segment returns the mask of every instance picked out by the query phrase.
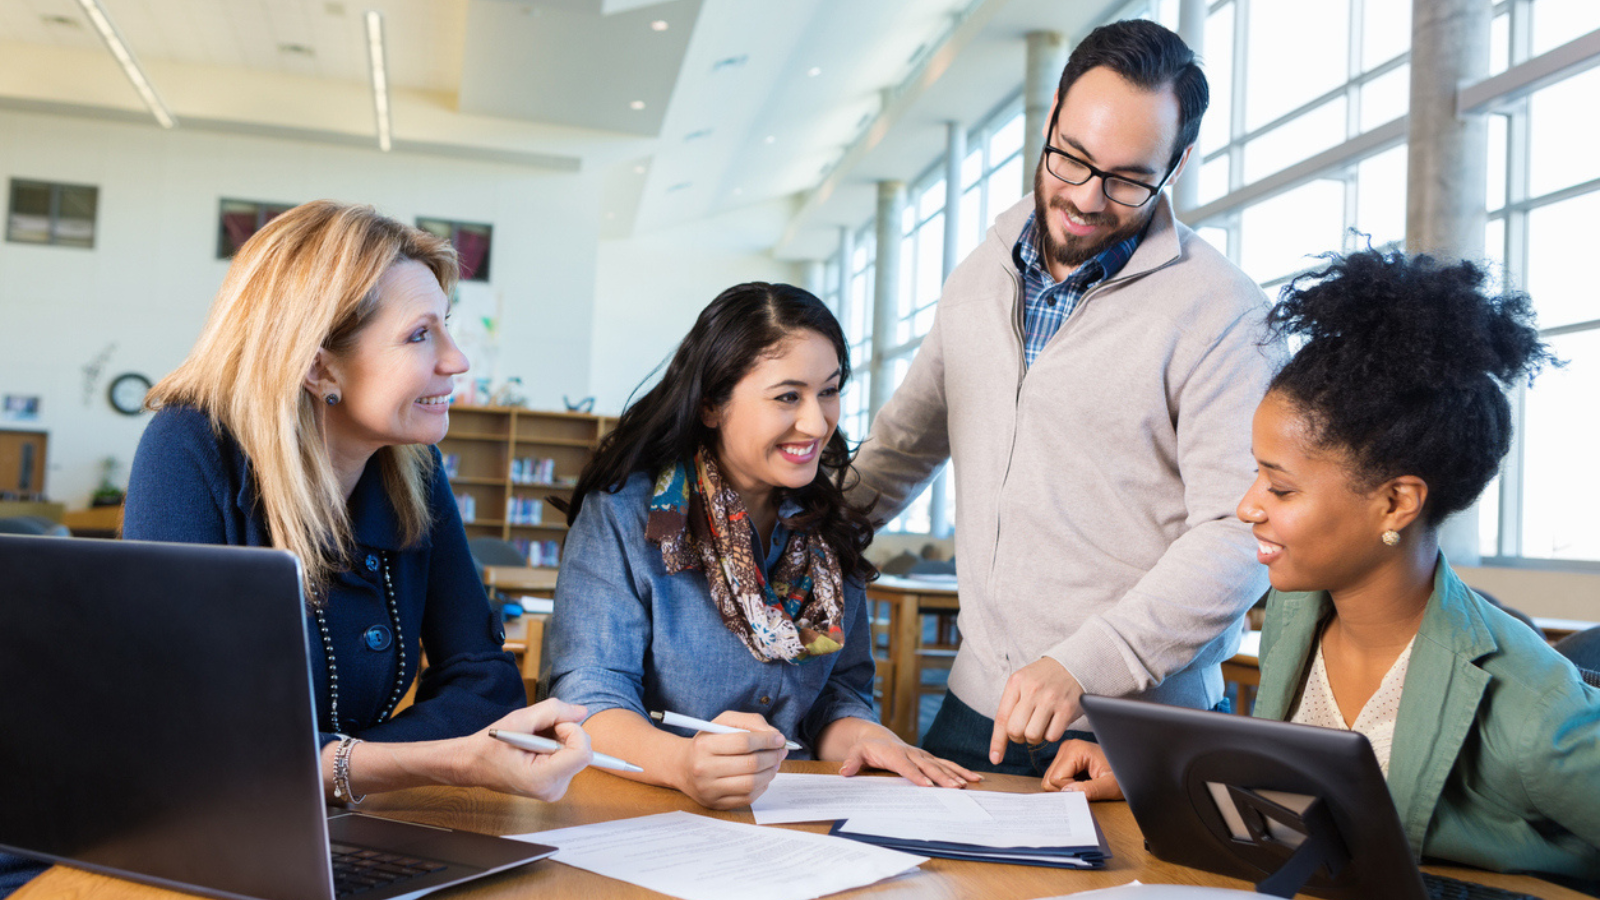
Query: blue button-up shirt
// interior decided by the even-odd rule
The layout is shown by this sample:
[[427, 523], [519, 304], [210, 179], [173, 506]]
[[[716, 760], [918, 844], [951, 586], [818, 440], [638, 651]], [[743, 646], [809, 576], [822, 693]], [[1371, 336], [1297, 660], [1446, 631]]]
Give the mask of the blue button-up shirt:
[[1118, 273], [1137, 248], [1142, 232], [1113, 245], [1082, 264], [1064, 280], [1056, 282], [1044, 263], [1038, 248], [1035, 215], [1030, 215], [1013, 249], [1013, 258], [1022, 277], [1024, 309], [1024, 363], [1030, 367], [1038, 355], [1089, 290]]
[[[566, 538], [548, 639], [552, 696], [586, 706], [590, 715], [609, 708], [624, 708], [646, 717], [650, 711], [669, 711], [710, 720], [725, 711], [755, 712], [805, 748], [790, 758], [811, 758], [824, 727], [841, 717], [877, 720], [870, 703], [874, 671], [863, 583], [855, 579], [845, 580], [844, 649], [797, 663], [759, 661], [724, 624], [712, 600], [705, 574], [695, 569], [668, 575], [659, 547], [645, 538], [647, 510], [654, 479], [636, 472], [615, 495], [599, 490], [585, 496], [580, 514]], [[769, 577], [790, 534], [780, 520], [761, 564]], [[798, 513], [798, 507], [784, 507], [779, 515]]]

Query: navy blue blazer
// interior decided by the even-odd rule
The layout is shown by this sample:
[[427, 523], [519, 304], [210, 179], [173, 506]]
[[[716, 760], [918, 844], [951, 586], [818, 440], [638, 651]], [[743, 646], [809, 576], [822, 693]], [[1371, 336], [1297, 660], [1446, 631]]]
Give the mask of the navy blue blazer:
[[[308, 645], [322, 744], [333, 740], [335, 730], [373, 741], [402, 742], [448, 738], [473, 733], [527, 702], [513, 657], [503, 651], [503, 628], [491, 609], [471, 560], [458, 511], [436, 451], [429, 499], [433, 528], [416, 546], [401, 546], [398, 519], [383, 490], [379, 465], [370, 462], [348, 501], [354, 540], [353, 568], [335, 576], [325, 609], [339, 678], [339, 729], [331, 723], [326, 658], [314, 616], [307, 612]], [[205, 413], [182, 407], [158, 411], [142, 436], [131, 472], [122, 534], [128, 539], [270, 547], [265, 514], [260, 510], [248, 457], [231, 435], [214, 431]], [[422, 674], [413, 705], [386, 721], [379, 721], [397, 682], [400, 646], [405, 648], [405, 680], [415, 677], [421, 649], [426, 649], [429, 666]], [[384, 588], [382, 560], [388, 557], [401, 624], [401, 642], [394, 641]]]

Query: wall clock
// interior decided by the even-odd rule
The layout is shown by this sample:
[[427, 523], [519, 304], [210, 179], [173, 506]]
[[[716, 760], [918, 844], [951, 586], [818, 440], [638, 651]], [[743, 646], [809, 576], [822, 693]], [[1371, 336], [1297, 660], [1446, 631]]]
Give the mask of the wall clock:
[[108, 398], [113, 408], [120, 413], [131, 416], [136, 415], [143, 411], [143, 406], [146, 395], [152, 386], [152, 382], [144, 375], [130, 372], [118, 376], [111, 381], [108, 391]]

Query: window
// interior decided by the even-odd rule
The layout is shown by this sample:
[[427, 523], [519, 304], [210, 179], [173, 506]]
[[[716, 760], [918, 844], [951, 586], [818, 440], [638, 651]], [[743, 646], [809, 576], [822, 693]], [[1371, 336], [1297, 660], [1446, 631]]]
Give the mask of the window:
[[231, 259], [249, 238], [277, 216], [293, 208], [295, 204], [248, 201], [223, 198], [219, 203], [217, 259]]
[[429, 218], [417, 218], [417, 227], [450, 241], [457, 253], [461, 281], [488, 281], [490, 276], [490, 247], [492, 239], [492, 225], [460, 222]]
[[94, 186], [74, 185], [12, 178], [11, 182], [6, 238], [9, 242], [42, 244], [93, 249], [95, 240], [98, 188]]
[[[1511, 392], [1516, 422], [1515, 446], [1489, 498], [1480, 504], [1480, 553], [1494, 561], [1553, 560], [1600, 563], [1600, 532], [1590, 512], [1600, 501], [1600, 477], [1587, 452], [1594, 397], [1600, 394], [1600, 304], [1590, 287], [1584, 236], [1600, 212], [1600, 163], [1573, 150], [1589, 133], [1574, 111], [1587, 108], [1600, 85], [1600, 68], [1591, 68], [1497, 106], [1489, 121], [1488, 256], [1502, 263], [1505, 282], [1530, 293], [1544, 339], [1567, 366], [1542, 372], [1531, 390], [1521, 384]], [[1497, 5], [1492, 51], [1499, 71], [1515, 66], [1600, 26], [1600, 5], [1572, 0], [1515, 0]]]
[[[1294, 276], [1316, 266], [1315, 252], [1355, 249], [1369, 237], [1374, 247], [1398, 247], [1405, 237], [1406, 152], [1404, 130], [1395, 124], [1408, 107], [1410, 4], [1407, 0], [1337, 0], [1312, 6], [1284, 0], [1221, 0], [1210, 7], [1203, 51], [1214, 100], [1201, 134], [1198, 208], [1183, 217], [1273, 294]], [[1585, 513], [1600, 504], [1600, 477], [1584, 457], [1584, 431], [1600, 381], [1600, 303], [1585, 285], [1585, 228], [1600, 215], [1600, 161], [1571, 149], [1585, 144], [1590, 130], [1580, 114], [1600, 90], [1600, 68], [1591, 68], [1527, 94], [1497, 100], [1489, 120], [1486, 252], [1506, 284], [1531, 293], [1544, 337], [1569, 366], [1542, 374], [1533, 390], [1513, 390], [1518, 443], [1479, 508], [1480, 551], [1495, 562], [1526, 558], [1600, 563], [1600, 530]], [[1600, 27], [1600, 6], [1588, 0], [1499, 0], [1492, 26], [1491, 70], [1497, 74]], [[1250, 73], [1267, 67], [1296, 71], [1294, 79], [1250, 78]], [[1309, 27], [1325, 38], [1310, 46], [1293, 36]]]
[[850, 440], [859, 442], [867, 436], [871, 422], [870, 395], [873, 372], [872, 343], [873, 319], [873, 300], [875, 288], [875, 244], [872, 226], [870, 222], [855, 235], [848, 265], [849, 276], [841, 322], [849, 347], [852, 376], [841, 395], [841, 417], [839, 426]]

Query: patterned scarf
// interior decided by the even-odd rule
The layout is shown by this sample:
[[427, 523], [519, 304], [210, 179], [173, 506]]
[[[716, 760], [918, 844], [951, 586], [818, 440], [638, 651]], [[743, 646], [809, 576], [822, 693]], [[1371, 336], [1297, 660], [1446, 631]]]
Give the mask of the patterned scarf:
[[664, 468], [657, 478], [648, 513], [647, 539], [659, 545], [668, 573], [697, 569], [705, 571], [714, 603], [726, 627], [746, 644], [754, 657], [763, 662], [781, 660], [795, 664], [843, 649], [843, 595], [840, 565], [832, 549], [816, 535], [792, 532], [768, 583], [754, 557], [754, 529], [739, 494], [723, 483], [712, 456], [702, 448], [694, 457], [695, 478], [689, 478], [689, 469], [681, 461]]

